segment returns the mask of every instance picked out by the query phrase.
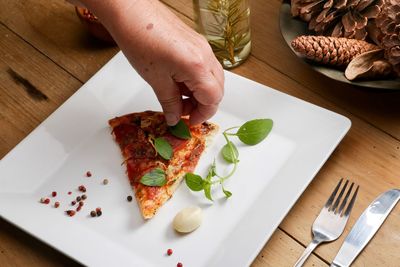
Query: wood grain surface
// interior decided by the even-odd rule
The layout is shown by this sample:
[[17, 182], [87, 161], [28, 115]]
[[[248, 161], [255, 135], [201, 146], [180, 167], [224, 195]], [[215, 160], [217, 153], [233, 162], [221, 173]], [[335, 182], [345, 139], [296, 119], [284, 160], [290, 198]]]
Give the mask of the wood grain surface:
[[[311, 238], [311, 226], [332, 189], [341, 177], [349, 178], [361, 186], [359, 195], [344, 234], [336, 241], [319, 247], [304, 266], [329, 266], [350, 228], [358, 217], [373, 199], [386, 190], [400, 187], [400, 91], [371, 90], [333, 81], [315, 72], [293, 54], [281, 36], [279, 29], [279, 11], [281, 2], [277, 0], [252, 0], [251, 4], [252, 42], [252, 54], [244, 64], [232, 71], [288, 94], [347, 116], [352, 122], [352, 128], [294, 206], [254, 261], [252, 267], [275, 266], [292, 266]], [[67, 99], [117, 52], [118, 48], [102, 44], [90, 37], [79, 21], [72, 6], [61, 0], [0, 0], [0, 159], [12, 149]], [[81, 266], [76, 262], [32, 237], [0, 218], [0, 266]], [[381, 266], [392, 267], [399, 266], [400, 258], [400, 208], [396, 207], [381, 229], [355, 262], [353, 266]], [[163, 0], [166, 5], [190, 26], [194, 26], [192, 0]]]

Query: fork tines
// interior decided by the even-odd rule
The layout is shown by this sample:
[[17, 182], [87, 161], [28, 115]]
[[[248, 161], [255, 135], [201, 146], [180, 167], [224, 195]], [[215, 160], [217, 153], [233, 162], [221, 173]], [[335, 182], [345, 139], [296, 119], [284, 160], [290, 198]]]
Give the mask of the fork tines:
[[329, 211], [333, 211], [335, 214], [339, 213], [341, 217], [342, 216], [349, 216], [350, 213], [355, 201], [358, 191], [359, 187], [357, 184], [356, 190], [355, 190], [347, 207], [343, 213], [343, 211], [352, 192], [354, 186], [354, 182], [352, 182], [342, 202], [342, 198], [345, 192], [349, 182], [349, 180], [346, 180], [340, 192], [336, 198], [336, 196], [343, 181], [343, 177], [339, 182], [326, 203], [325, 206]]

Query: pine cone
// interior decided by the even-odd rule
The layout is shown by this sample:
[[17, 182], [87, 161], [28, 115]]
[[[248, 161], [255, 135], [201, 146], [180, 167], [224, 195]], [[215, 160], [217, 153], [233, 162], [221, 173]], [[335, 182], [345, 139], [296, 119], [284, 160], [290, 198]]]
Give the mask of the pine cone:
[[292, 41], [291, 44], [295, 51], [313, 61], [332, 66], [343, 67], [348, 65], [348, 64], [354, 57], [367, 51], [378, 49], [376, 45], [368, 43], [362, 40], [351, 39], [335, 37], [315, 36], [299, 36]]
[[291, 0], [291, 8], [292, 16], [296, 17], [298, 16], [303, 20], [309, 23], [308, 25], [309, 29], [314, 31], [318, 35], [324, 35], [337, 37], [356, 38], [354, 39], [364, 40], [367, 35], [366, 27], [369, 20], [377, 17], [380, 12], [384, 0]]
[[371, 33], [372, 38], [377, 42], [379, 46], [385, 50], [385, 57], [392, 65], [396, 73], [400, 78], [400, 0], [385, 0], [384, 5], [381, 12], [375, 21], [376, 28], [378, 29], [378, 34], [375, 33], [377, 32]]

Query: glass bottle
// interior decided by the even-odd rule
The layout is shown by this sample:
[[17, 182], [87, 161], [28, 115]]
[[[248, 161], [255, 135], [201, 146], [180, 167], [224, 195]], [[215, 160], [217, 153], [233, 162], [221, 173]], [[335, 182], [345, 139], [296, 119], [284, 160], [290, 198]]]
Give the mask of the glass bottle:
[[205, 36], [210, 44], [215, 55], [222, 65], [227, 69], [235, 67], [241, 64], [249, 56], [251, 49], [250, 16], [249, 0], [193, 0], [197, 26], [197, 31]]

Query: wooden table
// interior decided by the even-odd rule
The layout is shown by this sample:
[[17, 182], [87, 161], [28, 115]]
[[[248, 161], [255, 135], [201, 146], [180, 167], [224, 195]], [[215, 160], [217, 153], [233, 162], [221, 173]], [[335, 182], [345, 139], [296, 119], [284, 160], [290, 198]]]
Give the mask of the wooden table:
[[[374, 198], [384, 191], [400, 186], [400, 91], [381, 91], [355, 87], [336, 82], [316, 73], [294, 55], [287, 46], [280, 34], [278, 23], [279, 8], [282, 3], [278, 0], [252, 0], [252, 56], [242, 65], [232, 71], [236, 73], [294, 96], [344, 115], [352, 120], [352, 128], [254, 261], [253, 266], [292, 266], [311, 239], [310, 227], [330, 192], [340, 177], [348, 177], [362, 186], [346, 231], [338, 241], [319, 247], [307, 262], [306, 266], [328, 266], [356, 219]], [[74, 8], [61, 0], [0, 0], [0, 159], [12, 149], [67, 99], [119, 50], [115, 47], [105, 46], [88, 37], [75, 14]], [[0, 218], [0, 266], [80, 266], [72, 260], [6, 222]], [[369, 245], [356, 261], [354, 266], [400, 266], [400, 207], [397, 207]], [[191, 0], [163, 0], [186, 23], [193, 26], [193, 14]], [[13, 78], [13, 71], [28, 81], [39, 91], [31, 90]]]

